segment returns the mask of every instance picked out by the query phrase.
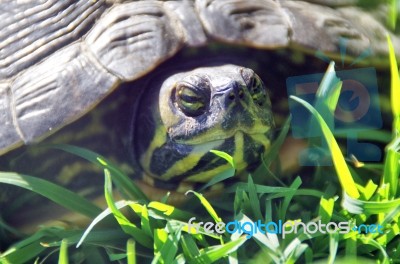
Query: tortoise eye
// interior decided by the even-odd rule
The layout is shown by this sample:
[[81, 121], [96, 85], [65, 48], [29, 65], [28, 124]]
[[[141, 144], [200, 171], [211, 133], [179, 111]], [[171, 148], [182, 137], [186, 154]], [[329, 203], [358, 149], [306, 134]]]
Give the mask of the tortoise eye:
[[260, 78], [256, 75], [254, 75], [251, 79], [249, 87], [249, 90], [254, 103], [259, 106], [263, 106], [265, 103], [267, 98], [265, 86], [264, 85]]
[[193, 117], [198, 116], [204, 113], [209, 102], [209, 96], [205, 92], [190, 86], [186, 84], [178, 84], [176, 92], [176, 101], [178, 106], [185, 115]]
[[240, 72], [247, 86], [254, 103], [255, 104], [260, 107], [263, 107], [268, 101], [266, 90], [265, 86], [262, 81], [257, 74], [256, 74], [251, 70], [246, 68], [242, 68], [241, 67]]
[[253, 99], [254, 104], [260, 107], [264, 106], [268, 101], [267, 94], [264, 83], [261, 81], [260, 77], [251, 70], [246, 68], [241, 68], [240, 70], [240, 74], [241, 74], [249, 90], [251, 98]]

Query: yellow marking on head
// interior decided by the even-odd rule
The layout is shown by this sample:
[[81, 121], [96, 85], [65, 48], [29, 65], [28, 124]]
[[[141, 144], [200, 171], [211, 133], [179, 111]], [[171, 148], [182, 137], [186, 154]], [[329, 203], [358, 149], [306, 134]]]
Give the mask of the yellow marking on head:
[[213, 169], [201, 172], [197, 174], [195, 174], [191, 176], [186, 179], [187, 181], [198, 182], [207, 182], [220, 173], [221, 173], [226, 170], [228, 170], [231, 166], [228, 164], [223, 164], [225, 165], [221, 165]]
[[271, 145], [270, 140], [267, 136], [266, 134], [251, 134], [253, 135], [249, 135], [253, 140], [260, 143], [264, 146], [265, 150], [268, 150], [270, 146]]
[[248, 164], [245, 162], [244, 157], [244, 139], [243, 132], [239, 131], [234, 135], [235, 150], [234, 148], [233, 160], [234, 160], [237, 167], [236, 169], [239, 171], [240, 171], [246, 168]]
[[[235, 146], [235, 150], [233, 154], [233, 158], [237, 166], [236, 170], [240, 171], [246, 168], [248, 164], [244, 161], [244, 137], [242, 132], [237, 132], [234, 137]], [[188, 181], [205, 182], [207, 182], [215, 176], [224, 171], [229, 169], [231, 167], [228, 163], [219, 166], [213, 169], [201, 172], [197, 174], [191, 176], [187, 178]]]
[[162, 146], [166, 141], [167, 136], [165, 127], [161, 126], [158, 123], [156, 126], [155, 134], [149, 146], [147, 151], [145, 151], [140, 160], [143, 167], [144, 168], [148, 171], [149, 171], [152, 156], [155, 150], [156, 149]]
[[165, 172], [161, 177], [162, 178], [166, 180], [173, 178], [173, 177], [186, 172], [194, 168], [198, 163], [202, 157], [212, 149], [213, 149], [222, 143], [224, 141], [218, 141], [214, 142], [209, 142], [209, 143], [194, 147], [194, 148], [191, 153], [187, 156], [178, 161]]
[[200, 153], [190, 153], [189, 155], [185, 157], [178, 161], [165, 172], [161, 177], [162, 178], [166, 180], [168, 180], [180, 174], [190, 170], [195, 167], [204, 154]]

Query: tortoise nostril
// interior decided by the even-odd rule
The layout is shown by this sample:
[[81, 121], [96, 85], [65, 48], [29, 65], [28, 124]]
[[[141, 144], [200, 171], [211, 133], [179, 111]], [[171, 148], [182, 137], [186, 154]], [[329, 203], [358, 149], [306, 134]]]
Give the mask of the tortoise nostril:
[[240, 99], [243, 99], [244, 95], [244, 92], [242, 88], [241, 88], [238, 93]]
[[246, 94], [246, 87], [240, 85], [236, 83], [229, 85], [231, 86], [226, 92], [226, 97], [229, 102], [236, 101], [240, 101], [245, 100]]

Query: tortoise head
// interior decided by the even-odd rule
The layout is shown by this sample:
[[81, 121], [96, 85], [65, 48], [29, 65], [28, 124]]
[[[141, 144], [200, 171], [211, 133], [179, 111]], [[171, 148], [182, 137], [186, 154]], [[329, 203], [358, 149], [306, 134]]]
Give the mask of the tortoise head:
[[173, 182], [180, 181], [205, 182], [217, 174], [230, 167], [227, 162], [209, 151], [213, 149], [223, 151], [229, 154], [234, 158], [238, 171], [255, 164], [260, 160], [260, 156], [270, 145], [272, 127], [274, 126], [270, 100], [263, 82], [251, 69], [229, 64], [228, 65], [198, 68], [188, 72], [182, 72], [171, 75], [159, 84], [148, 88], [138, 107], [134, 128], [134, 135], [133, 140], [135, 157], [146, 175]]

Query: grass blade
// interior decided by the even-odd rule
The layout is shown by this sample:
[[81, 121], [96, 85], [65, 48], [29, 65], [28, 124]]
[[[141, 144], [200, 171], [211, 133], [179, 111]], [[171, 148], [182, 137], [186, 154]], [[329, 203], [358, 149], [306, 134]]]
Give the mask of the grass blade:
[[201, 253], [200, 252], [197, 246], [193, 237], [187, 234], [183, 234], [181, 241], [182, 248], [186, 259], [190, 262], [191, 261], [197, 256]]
[[398, 179], [400, 171], [399, 161], [400, 159], [399, 151], [400, 147], [400, 105], [398, 101], [400, 97], [400, 80], [398, 68], [393, 45], [391, 41], [388, 35], [389, 54], [391, 73], [391, 106], [394, 120], [393, 123], [393, 139], [387, 147], [387, 151], [385, 159], [384, 175], [381, 182], [390, 185], [390, 197], [394, 197], [397, 193]]
[[243, 236], [236, 239], [232, 240], [227, 243], [223, 244], [224, 245], [213, 246], [203, 249], [200, 250], [200, 256], [196, 257], [193, 263], [212, 263], [236, 251], [240, 246], [244, 244], [247, 240], [245, 236]]
[[67, 264], [69, 263], [68, 252], [68, 243], [66, 239], [63, 239], [61, 243], [60, 249], [59, 256], [58, 264]]
[[364, 201], [356, 199], [355, 199], [351, 197], [345, 193], [343, 199], [342, 206], [351, 213], [356, 214], [371, 214], [388, 213], [400, 206], [400, 198], [387, 201]]
[[222, 151], [214, 150], [210, 150], [210, 152], [226, 160], [232, 167], [232, 168], [236, 168], [235, 161], [234, 163], [233, 157], [226, 153]]
[[136, 256], [135, 241], [133, 239], [129, 239], [127, 242], [127, 263], [130, 264], [136, 264]]
[[215, 176], [207, 183], [198, 190], [200, 192], [208, 188], [209, 187], [214, 185], [227, 179], [231, 178], [235, 176], [235, 169], [233, 168], [228, 168], [230, 169], [226, 170]]
[[69, 190], [60, 186], [45, 180], [38, 178], [26, 175], [8, 172], [0, 172], [0, 183], [10, 184], [16, 186], [32, 191], [47, 198], [60, 205], [72, 211], [86, 216], [90, 218], [95, 218], [100, 212], [101, 214], [101, 209], [95, 205], [84, 198]]
[[397, 15], [398, 9], [397, 4], [398, 6], [398, 0], [389, 0], [389, 14], [387, 18], [387, 23], [392, 30], [394, 30], [396, 29]]
[[339, 242], [339, 234], [337, 233], [332, 233], [334, 234], [330, 234], [330, 240], [329, 253], [329, 257], [328, 262], [329, 264], [333, 264], [335, 263], [335, 259], [337, 254]]
[[[113, 213], [109, 207], [102, 212], [95, 218], [93, 220], [87, 228], [79, 240], [77, 244], [76, 248], [80, 247], [80, 246], [92, 230], [96, 224], [97, 224], [109, 215]], [[120, 209], [124, 207], [129, 205], [129, 202], [122, 200], [123, 201], [116, 202], [115, 205], [118, 208], [116, 209]]]
[[59, 149], [70, 153], [85, 159], [100, 167], [104, 169], [108, 169], [109, 171], [113, 173], [113, 180], [118, 188], [123, 191], [125, 190], [130, 197], [129, 198], [139, 199], [147, 202], [149, 201], [147, 197], [133, 182], [130, 178], [126, 176], [124, 172], [119, 169], [109, 161], [96, 153], [86, 149], [74, 146], [61, 144], [53, 145], [52, 144], [52, 148]]
[[329, 222], [331, 220], [333, 212], [334, 206], [334, 198], [326, 199], [322, 197], [320, 201], [319, 215], [321, 218], [321, 222], [325, 224]]
[[[316, 95], [315, 104], [315, 108], [318, 112], [324, 119], [328, 126], [333, 129], [334, 125], [334, 112], [338, 102], [340, 94], [342, 83], [337, 77], [334, 69], [335, 63], [332, 61], [329, 65], [327, 70], [322, 80]], [[313, 118], [310, 120], [309, 131], [319, 130], [318, 121]]]
[[260, 201], [256, 191], [256, 189], [252, 178], [249, 174], [248, 179], [248, 188], [249, 200], [252, 211], [255, 218], [256, 219], [262, 219], [262, 215], [261, 210]]
[[299, 188], [302, 183], [301, 178], [299, 177], [297, 177], [290, 186], [290, 189], [293, 189], [293, 191], [286, 194], [283, 200], [282, 207], [283, 208], [279, 211], [279, 215], [280, 219], [286, 219], [286, 213], [289, 207], [291, 201], [294, 195], [296, 190]]
[[214, 220], [217, 223], [222, 221], [223, 220], [219, 217], [214, 209], [207, 199], [201, 194], [194, 191], [189, 191], [185, 194], [189, 193], [193, 193], [200, 201], [204, 207], [208, 212], [210, 215]]
[[0, 263], [8, 264], [17, 263], [24, 263], [34, 258], [47, 249], [41, 245], [39, 241], [45, 236], [44, 232], [40, 232], [40, 231], [28, 238], [16, 244], [0, 255]]
[[[173, 231], [168, 234], [167, 230], [163, 229], [156, 229], [154, 232], [155, 255], [155, 257], [151, 263], [172, 263], [178, 251], [178, 246], [181, 235], [180, 229], [176, 232]], [[168, 223], [167, 226], [168, 229]]]
[[304, 106], [307, 110], [311, 112], [314, 117], [316, 117], [324, 135], [331, 153], [332, 157], [335, 167], [337, 173], [342, 187], [349, 196], [357, 199], [360, 195], [358, 191], [355, 183], [352, 177], [349, 169], [342, 154], [340, 149], [332, 133], [322, 117], [309, 103], [304, 100], [294, 96], [290, 96], [290, 98], [298, 102]]
[[148, 237], [146, 233], [128, 220], [119, 210], [115, 204], [112, 194], [111, 173], [105, 168], [105, 196], [108, 206], [111, 210], [115, 218], [118, 222], [124, 232], [130, 235], [137, 241], [145, 247], [152, 248], [153, 246], [152, 240]]

